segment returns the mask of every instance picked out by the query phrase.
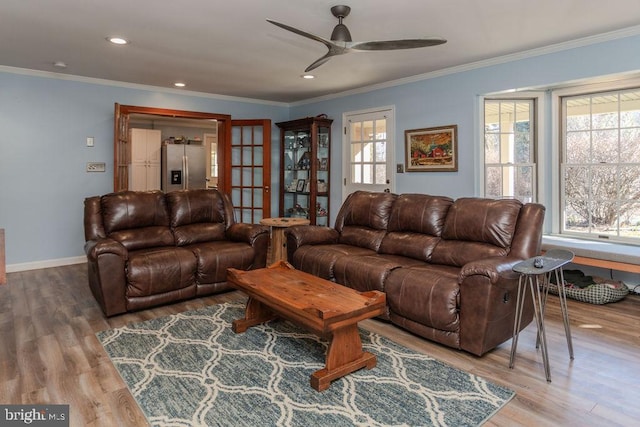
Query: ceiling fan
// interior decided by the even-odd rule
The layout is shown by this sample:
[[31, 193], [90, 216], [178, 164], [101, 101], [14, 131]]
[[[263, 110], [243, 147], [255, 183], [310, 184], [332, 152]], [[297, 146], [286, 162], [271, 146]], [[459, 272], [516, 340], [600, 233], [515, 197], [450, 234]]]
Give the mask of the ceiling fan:
[[418, 48], [439, 45], [447, 42], [445, 39], [437, 37], [380, 41], [353, 42], [349, 30], [343, 23], [343, 19], [349, 15], [351, 7], [343, 5], [336, 5], [331, 8], [331, 13], [338, 19], [338, 23], [334, 29], [329, 40], [279, 22], [267, 19], [267, 21], [279, 27], [299, 35], [319, 42], [323, 44], [328, 48], [328, 52], [306, 68], [304, 72], [308, 72], [326, 63], [331, 57], [346, 54], [352, 50], [363, 51], [395, 50]]

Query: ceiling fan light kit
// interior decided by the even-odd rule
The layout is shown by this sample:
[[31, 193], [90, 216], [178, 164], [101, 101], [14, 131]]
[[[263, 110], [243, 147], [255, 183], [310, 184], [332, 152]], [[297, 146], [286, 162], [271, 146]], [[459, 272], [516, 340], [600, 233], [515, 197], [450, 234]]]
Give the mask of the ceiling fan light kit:
[[324, 44], [328, 50], [326, 54], [315, 61], [305, 69], [306, 73], [326, 63], [331, 57], [345, 54], [353, 50], [360, 51], [370, 51], [391, 50], [410, 49], [434, 46], [446, 43], [446, 39], [438, 37], [377, 41], [353, 42], [349, 29], [343, 23], [343, 19], [349, 15], [351, 8], [345, 5], [336, 5], [331, 8], [331, 13], [339, 20], [333, 31], [329, 40], [323, 38], [288, 25], [267, 19], [268, 22], [279, 27], [304, 37]]

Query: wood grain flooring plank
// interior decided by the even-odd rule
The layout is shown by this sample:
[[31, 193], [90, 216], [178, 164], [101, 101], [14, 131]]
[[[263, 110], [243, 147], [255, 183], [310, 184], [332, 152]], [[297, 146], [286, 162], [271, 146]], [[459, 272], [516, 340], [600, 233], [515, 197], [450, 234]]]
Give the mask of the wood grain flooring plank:
[[[7, 285], [0, 288], [0, 396], [12, 403], [51, 403], [62, 401], [72, 404], [72, 426], [147, 426], [147, 421], [95, 336], [99, 331], [230, 301], [246, 301], [244, 294], [234, 291], [108, 318], [104, 317], [88, 288], [86, 264], [7, 274]], [[443, 362], [514, 390], [517, 396], [487, 422], [484, 426], [630, 426], [640, 424], [640, 365], [637, 361], [640, 354], [640, 297], [633, 295], [618, 303], [597, 306], [570, 300], [569, 307], [575, 355], [573, 362], [569, 358], [557, 297], [550, 296], [545, 322], [547, 329], [552, 382], [546, 383], [540, 350], [535, 348], [535, 325], [530, 325], [521, 333], [514, 369], [508, 368], [511, 341], [506, 342], [481, 358], [425, 340], [385, 322], [370, 320], [362, 322], [362, 326], [414, 350], [425, 353]]]

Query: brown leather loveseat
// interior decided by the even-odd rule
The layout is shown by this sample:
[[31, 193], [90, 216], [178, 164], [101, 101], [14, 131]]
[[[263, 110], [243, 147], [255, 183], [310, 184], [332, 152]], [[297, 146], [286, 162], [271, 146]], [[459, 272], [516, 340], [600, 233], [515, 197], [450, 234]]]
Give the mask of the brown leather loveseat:
[[[523, 204], [517, 200], [470, 198], [451, 199], [447, 197], [418, 194], [402, 194], [355, 192], [346, 199], [339, 212], [334, 228], [314, 226], [299, 226], [286, 229], [288, 260], [296, 268], [360, 291], [379, 290], [386, 293], [388, 310], [383, 318], [422, 337], [480, 356], [511, 338], [516, 308], [517, 278], [512, 272], [513, 265], [540, 252], [545, 207], [538, 204]], [[522, 320], [522, 328], [531, 322], [533, 313], [528, 302]]]
[[106, 316], [113, 315], [232, 289], [226, 282], [226, 270], [230, 267], [246, 270], [265, 267], [269, 235], [268, 227], [235, 222], [233, 208], [228, 196], [215, 190], [183, 190], [165, 193], [159, 191], [143, 192], [128, 191], [87, 198], [84, 203], [85, 252], [88, 260], [88, 277], [91, 290]]

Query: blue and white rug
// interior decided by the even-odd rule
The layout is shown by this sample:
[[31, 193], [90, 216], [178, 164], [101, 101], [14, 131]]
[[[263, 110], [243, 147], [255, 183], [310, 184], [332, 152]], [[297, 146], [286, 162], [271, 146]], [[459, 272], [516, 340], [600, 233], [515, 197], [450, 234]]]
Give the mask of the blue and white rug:
[[377, 366], [370, 370], [363, 369], [333, 382], [327, 391], [318, 392], [310, 387], [309, 376], [324, 366], [327, 343], [286, 321], [274, 321], [254, 327], [239, 335], [231, 331], [231, 321], [243, 317], [244, 304], [228, 303], [96, 333], [100, 341], [150, 423], [159, 426], [380, 426], [395, 425], [418, 426], [480, 426], [515, 395], [513, 391], [490, 383], [479, 377], [453, 368], [428, 356], [403, 347], [377, 334], [361, 330], [363, 348], [377, 356]]

